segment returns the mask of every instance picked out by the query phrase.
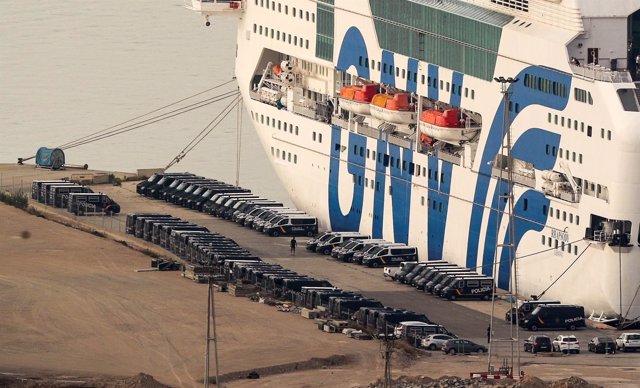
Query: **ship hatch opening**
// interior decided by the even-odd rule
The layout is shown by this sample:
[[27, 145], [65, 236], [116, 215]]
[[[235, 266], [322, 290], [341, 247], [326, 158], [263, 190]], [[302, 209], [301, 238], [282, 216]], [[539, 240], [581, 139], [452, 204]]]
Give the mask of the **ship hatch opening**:
[[592, 214], [590, 218], [590, 225], [586, 230], [585, 239], [597, 242], [607, 243], [611, 246], [630, 246], [632, 222], [628, 220], [621, 220], [611, 219]]

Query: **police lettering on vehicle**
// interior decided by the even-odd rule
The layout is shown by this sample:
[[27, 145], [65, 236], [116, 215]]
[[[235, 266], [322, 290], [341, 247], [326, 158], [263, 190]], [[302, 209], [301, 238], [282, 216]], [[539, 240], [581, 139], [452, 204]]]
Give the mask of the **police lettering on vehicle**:
[[490, 287], [483, 287], [479, 288], [472, 289], [469, 291], [473, 294], [475, 294], [491, 291], [492, 288]]
[[577, 317], [573, 318], [565, 319], [565, 323], [569, 323], [581, 321], [585, 318], [582, 317]]

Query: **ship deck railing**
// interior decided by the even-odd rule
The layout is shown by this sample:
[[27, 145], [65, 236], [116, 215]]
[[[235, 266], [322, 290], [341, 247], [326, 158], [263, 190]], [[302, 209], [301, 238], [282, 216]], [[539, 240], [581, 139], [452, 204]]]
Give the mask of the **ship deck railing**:
[[580, 77], [594, 81], [598, 81], [616, 83], [629, 83], [633, 82], [631, 75], [627, 70], [614, 70], [594, 64], [578, 65], [570, 64], [573, 74]]

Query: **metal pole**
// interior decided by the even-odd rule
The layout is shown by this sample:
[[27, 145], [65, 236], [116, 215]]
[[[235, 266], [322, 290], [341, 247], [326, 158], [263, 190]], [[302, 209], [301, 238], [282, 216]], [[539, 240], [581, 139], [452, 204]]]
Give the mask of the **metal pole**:
[[236, 183], [235, 181], [236, 186], [240, 186], [240, 171], [241, 149], [241, 144], [242, 138], [241, 140], [242, 130], [242, 97], [238, 100], [237, 111], [237, 138], [236, 171]]

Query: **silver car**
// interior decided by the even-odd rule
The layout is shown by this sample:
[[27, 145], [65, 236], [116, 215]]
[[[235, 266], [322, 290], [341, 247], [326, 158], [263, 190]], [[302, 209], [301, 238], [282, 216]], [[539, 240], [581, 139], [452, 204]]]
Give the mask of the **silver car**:
[[451, 336], [443, 334], [433, 334], [429, 335], [421, 340], [421, 347], [425, 348], [429, 350], [435, 350], [440, 349], [445, 342], [454, 338]]

